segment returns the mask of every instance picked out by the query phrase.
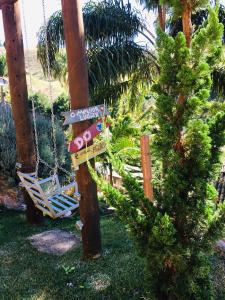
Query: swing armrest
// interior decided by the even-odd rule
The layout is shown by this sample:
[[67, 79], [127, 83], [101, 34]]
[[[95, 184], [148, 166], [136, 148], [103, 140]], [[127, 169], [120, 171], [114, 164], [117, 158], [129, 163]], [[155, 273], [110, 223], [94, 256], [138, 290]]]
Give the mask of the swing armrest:
[[77, 183], [75, 182], [73, 182], [68, 185], [61, 187], [61, 192], [67, 191], [68, 190], [74, 187], [75, 187], [75, 190], [77, 190]]

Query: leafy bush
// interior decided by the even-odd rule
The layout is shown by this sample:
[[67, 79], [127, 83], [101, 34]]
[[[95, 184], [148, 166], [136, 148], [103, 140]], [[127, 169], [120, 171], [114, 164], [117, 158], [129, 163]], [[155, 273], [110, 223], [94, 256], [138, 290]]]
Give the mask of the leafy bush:
[[[127, 193], [123, 194], [100, 178], [91, 170], [92, 174], [107, 198], [110, 205], [116, 208], [119, 215], [123, 221], [127, 223], [130, 231], [134, 236], [141, 255], [145, 258], [147, 271], [147, 283], [150, 291], [151, 299], [164, 300], [201, 300], [214, 299], [209, 276], [210, 268], [208, 257], [213, 250], [218, 239], [223, 237], [225, 226], [225, 203], [217, 203], [217, 193], [212, 183], [218, 166], [221, 148], [225, 143], [225, 110], [220, 106], [211, 112], [211, 105], [208, 101], [211, 87], [211, 72], [221, 53], [221, 38], [223, 31], [223, 27], [218, 21], [217, 12], [210, 9], [208, 21], [195, 33], [190, 48], [182, 31], [174, 38], [159, 30], [157, 43], [160, 68], [160, 79], [154, 86], [154, 90], [157, 95], [155, 114], [155, 124], [157, 132], [153, 139], [153, 152], [160, 167], [161, 176], [155, 181], [154, 192], [154, 198], [152, 202], [145, 198], [142, 186], [124, 170], [123, 164], [114, 156], [109, 147], [109, 154], [114, 168], [123, 178], [123, 183]], [[177, 14], [187, 7], [179, 1], [162, 1], [172, 7]], [[187, 3], [204, 4], [209, 1], [190, 1]]]
[[0, 174], [3, 174], [7, 176], [7, 177], [11, 177], [15, 178], [15, 174], [16, 152], [16, 146], [15, 139], [16, 141], [14, 123], [12, 117], [11, 109], [9, 105], [5, 106], [2, 102], [0, 108]]
[[[50, 101], [46, 95], [39, 93], [35, 93], [31, 95], [30, 95], [28, 100], [29, 104], [30, 111], [32, 111], [32, 99], [34, 102], [34, 104], [36, 112], [45, 116], [51, 117], [51, 105]], [[69, 104], [69, 99], [67, 95], [66, 94], [62, 94], [56, 98], [53, 103], [53, 109], [54, 113], [57, 117], [61, 117], [61, 113], [69, 110], [70, 109]]]
[[[15, 169], [16, 159], [16, 145], [15, 130], [14, 123], [12, 118], [11, 109], [6, 112], [0, 109], [0, 174], [16, 179], [16, 173]], [[54, 167], [53, 145], [52, 134], [52, 125], [50, 119], [39, 114], [37, 116], [37, 126], [39, 147], [40, 155], [43, 160], [53, 167]], [[69, 171], [71, 164], [70, 158], [67, 150], [65, 146], [65, 142], [64, 133], [60, 122], [56, 121], [56, 135], [57, 153], [59, 164], [63, 167]], [[40, 163], [40, 177], [44, 177], [49, 176], [50, 169], [41, 164]], [[62, 176], [65, 174], [61, 174]]]
[[0, 76], [5, 76], [7, 75], [7, 71], [6, 56], [3, 54], [1, 54], [0, 57]]
[[[54, 167], [53, 141], [52, 134], [52, 125], [50, 119], [39, 115], [36, 123], [37, 125], [38, 139], [39, 145], [40, 157], [50, 165]], [[69, 171], [71, 167], [71, 162], [69, 154], [65, 146], [66, 143], [63, 130], [61, 126], [61, 123], [57, 121], [56, 124], [56, 149], [58, 161], [61, 166]], [[45, 177], [49, 175], [49, 169], [44, 166], [45, 165], [40, 164], [40, 176]]]
[[54, 114], [58, 116], [60, 116], [62, 112], [64, 112], [70, 110], [69, 99], [67, 95], [65, 94], [61, 94], [61, 95], [57, 97], [57, 98], [54, 102], [53, 106]]
[[50, 103], [48, 97], [46, 95], [39, 93], [33, 93], [35, 94], [31, 94], [28, 99], [28, 104], [31, 111], [32, 109], [32, 100], [33, 100], [35, 108], [35, 111], [38, 113], [46, 115], [49, 115], [50, 111]]

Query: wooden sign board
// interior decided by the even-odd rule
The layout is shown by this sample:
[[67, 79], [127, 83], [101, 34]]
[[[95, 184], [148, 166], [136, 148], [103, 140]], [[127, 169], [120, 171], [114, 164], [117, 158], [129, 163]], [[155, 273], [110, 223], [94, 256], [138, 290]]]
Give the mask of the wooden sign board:
[[[92, 140], [103, 131], [104, 127], [102, 120], [98, 120], [82, 133], [79, 135], [72, 141], [68, 144], [68, 151], [72, 153], [78, 152], [80, 150], [86, 146], [86, 144]], [[105, 127], [109, 127], [109, 123], [105, 124]]]
[[106, 106], [104, 105], [99, 105], [95, 106], [82, 109], [75, 110], [64, 112], [62, 114], [65, 118], [63, 125], [67, 125], [82, 121], [97, 118], [102, 117], [108, 115], [109, 115], [109, 111], [108, 111]]
[[105, 152], [106, 150], [106, 146], [105, 142], [102, 141], [92, 145], [84, 149], [83, 149], [75, 154], [72, 155], [72, 160], [74, 168], [77, 169], [79, 165]]

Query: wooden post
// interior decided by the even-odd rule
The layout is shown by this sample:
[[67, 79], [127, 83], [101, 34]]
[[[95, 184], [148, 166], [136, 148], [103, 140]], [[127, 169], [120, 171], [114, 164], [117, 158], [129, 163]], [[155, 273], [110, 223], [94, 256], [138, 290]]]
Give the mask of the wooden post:
[[[89, 106], [88, 78], [87, 65], [83, 20], [80, 0], [61, 0], [64, 26], [64, 30], [68, 64], [68, 71], [69, 89], [71, 100], [71, 108], [74, 109], [84, 108]], [[97, 198], [97, 186], [90, 174], [86, 163], [79, 166], [79, 170], [77, 173], [77, 178], [79, 190], [81, 194], [80, 207], [80, 216], [83, 224], [82, 231], [83, 255], [84, 259], [92, 259], [100, 256], [101, 248], [101, 240], [99, 218], [99, 210]], [[74, 138], [90, 126], [90, 121], [85, 121], [73, 124], [73, 132]], [[92, 164], [94, 167], [94, 162], [92, 159]]]
[[[0, 0], [0, 7], [2, 10], [5, 39], [6, 56], [8, 69], [9, 83], [13, 117], [15, 126], [16, 135], [17, 161], [22, 164], [21, 172], [34, 172], [35, 168], [35, 154], [33, 138], [32, 125], [29, 116], [28, 99], [26, 78], [23, 43], [20, 17], [19, 2], [16, 0]], [[27, 219], [29, 223], [39, 223], [42, 219], [41, 214], [35, 207], [33, 202], [26, 191], [24, 190], [24, 196], [27, 206]]]
[[149, 145], [149, 136], [145, 135], [144, 134], [141, 138], [141, 157], [142, 167], [144, 186], [144, 191], [146, 198], [147, 198], [151, 201], [153, 201], [153, 188], [151, 182], [152, 178], [151, 163], [151, 159]]

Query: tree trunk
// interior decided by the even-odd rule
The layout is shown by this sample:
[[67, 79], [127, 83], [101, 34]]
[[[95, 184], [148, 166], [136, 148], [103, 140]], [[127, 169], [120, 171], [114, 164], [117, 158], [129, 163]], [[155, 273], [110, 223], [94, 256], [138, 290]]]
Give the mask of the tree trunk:
[[165, 31], [166, 15], [166, 10], [164, 5], [161, 6], [160, 4], [158, 7], [158, 16], [160, 28], [164, 31]]
[[191, 20], [191, 8], [189, 7], [187, 7], [183, 10], [182, 15], [182, 21], [183, 31], [186, 38], [187, 47], [190, 48], [191, 44], [192, 25]]
[[112, 165], [113, 164], [109, 163], [109, 173], [110, 179], [110, 183], [113, 187], [113, 170]]
[[149, 137], [148, 135], [145, 135], [141, 136], [141, 159], [142, 167], [143, 179], [144, 193], [146, 198], [147, 198], [151, 201], [153, 201], [153, 187], [151, 182], [152, 180], [151, 160], [150, 149], [150, 142]]
[[[191, 46], [192, 29], [191, 16], [191, 7], [187, 5], [185, 6], [182, 15], [182, 19], [183, 31], [186, 38], [186, 43], [188, 48], [192, 47]], [[187, 96], [185, 95], [179, 95], [178, 101], [177, 102], [178, 106], [176, 116], [176, 120], [179, 124], [179, 120], [183, 117], [184, 109], [185, 104], [187, 100]], [[181, 163], [183, 163], [184, 159], [184, 151], [182, 139], [182, 133], [183, 132], [179, 131], [175, 145], [174, 144], [174, 149], [179, 153], [182, 158]]]
[[[74, 109], [84, 108], [89, 106], [88, 81], [87, 64], [82, 13], [81, 5], [79, 0], [62, 0], [62, 10], [64, 25], [64, 30], [68, 63], [68, 73], [69, 89], [71, 100], [71, 108]], [[97, 198], [97, 186], [90, 174], [86, 163], [83, 163], [79, 168], [77, 175], [78, 187], [81, 194], [80, 209], [80, 215], [83, 226], [82, 231], [83, 253], [84, 259], [90, 259], [98, 257], [101, 251], [101, 240], [99, 218], [99, 210]], [[81, 133], [90, 126], [90, 121], [84, 121], [73, 125], [73, 133], [74, 137]], [[92, 164], [94, 167], [94, 162], [92, 159]]]
[[[16, 135], [17, 161], [22, 165], [21, 172], [35, 172], [35, 154], [31, 121], [29, 116], [28, 99], [26, 78], [23, 43], [20, 16], [19, 5], [19, 1], [13, 1], [1, 0], [0, 4], [2, 11], [5, 36], [5, 40], [6, 56], [8, 69], [9, 83], [12, 107], [13, 119], [14, 119]], [[28, 222], [34, 224], [39, 223], [42, 219], [42, 214], [36, 209], [32, 200], [24, 189], [23, 193], [27, 206], [27, 211], [26, 213]]]

